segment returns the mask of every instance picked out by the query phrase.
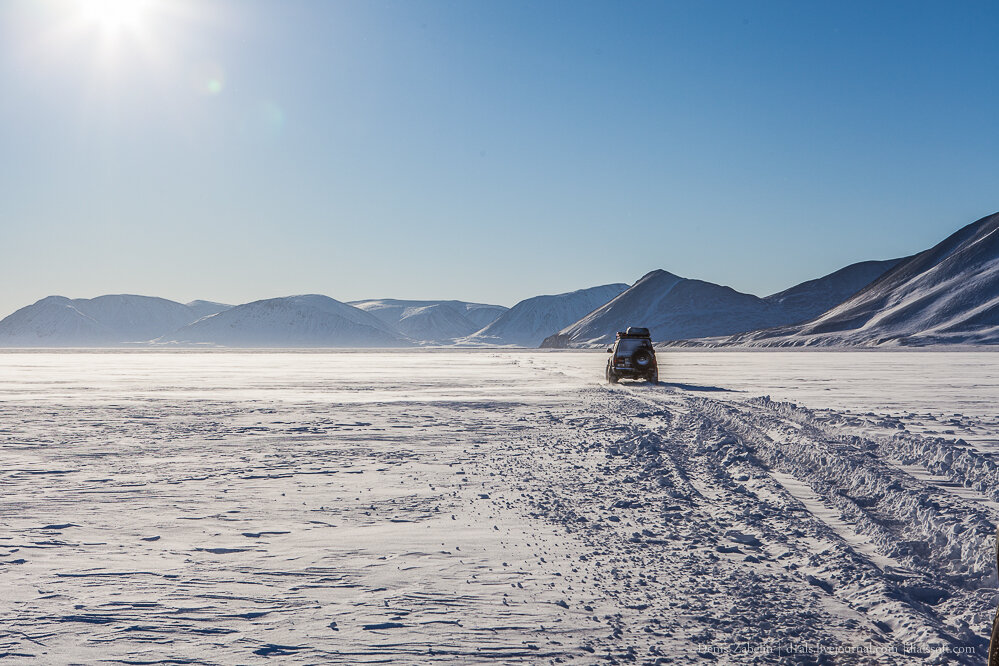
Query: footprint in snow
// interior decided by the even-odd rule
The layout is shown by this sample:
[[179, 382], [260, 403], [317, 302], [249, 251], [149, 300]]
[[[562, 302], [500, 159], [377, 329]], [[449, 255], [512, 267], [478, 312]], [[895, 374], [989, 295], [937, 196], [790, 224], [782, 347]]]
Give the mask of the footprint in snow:
[[291, 646], [272, 644], [268, 644], [263, 647], [253, 651], [254, 654], [267, 657], [274, 656], [279, 656], [292, 655], [301, 650], [306, 649], [305, 647], [299, 646]]
[[371, 631], [375, 630], [379, 630], [401, 628], [405, 627], [405, 625], [401, 623], [393, 622], [385, 622], [383, 623], [379, 623], [364, 625], [363, 624], [362, 629]]

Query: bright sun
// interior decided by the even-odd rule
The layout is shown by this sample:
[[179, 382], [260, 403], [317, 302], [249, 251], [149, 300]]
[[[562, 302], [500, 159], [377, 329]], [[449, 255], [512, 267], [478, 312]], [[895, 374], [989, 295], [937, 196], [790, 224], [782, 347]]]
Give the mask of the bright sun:
[[37, 3], [45, 10], [38, 16], [47, 22], [38, 46], [41, 50], [56, 55], [71, 53], [85, 57], [86, 64], [95, 66], [103, 73], [117, 72], [123, 67], [146, 66], [166, 63], [171, 54], [169, 47], [181, 21], [200, 16], [194, 9], [199, 3], [194, 0], [24, 0]]
[[148, 11], [152, 0], [76, 0], [81, 17], [86, 23], [100, 28], [105, 31], [114, 33], [139, 29]]

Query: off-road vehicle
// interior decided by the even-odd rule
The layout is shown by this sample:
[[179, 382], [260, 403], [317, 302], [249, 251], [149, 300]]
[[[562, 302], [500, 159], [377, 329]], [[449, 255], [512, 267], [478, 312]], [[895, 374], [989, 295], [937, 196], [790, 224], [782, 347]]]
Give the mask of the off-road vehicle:
[[628, 327], [626, 331], [618, 332], [614, 345], [606, 350], [611, 354], [607, 364], [605, 374], [607, 381], [611, 383], [617, 383], [621, 378], [638, 379], [645, 379], [652, 383], [658, 383], [658, 364], [648, 328]]

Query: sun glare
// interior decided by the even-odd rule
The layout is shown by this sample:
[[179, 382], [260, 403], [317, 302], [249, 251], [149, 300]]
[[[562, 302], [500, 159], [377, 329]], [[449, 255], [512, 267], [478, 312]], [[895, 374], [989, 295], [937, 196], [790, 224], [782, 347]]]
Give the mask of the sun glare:
[[[62, 62], [67, 57], [76, 58], [81, 66], [91, 69], [96, 76], [117, 75], [140, 68], [150, 72], [150, 67], [167, 67], [178, 53], [169, 48], [176, 44], [181, 26], [205, 18], [199, 0], [28, 0], [39, 3], [41, 10], [38, 14], [42, 31], [32, 45], [40, 56], [55, 58]], [[222, 74], [213, 72], [206, 84], [209, 94], [217, 94], [222, 88]]]
[[151, 0], [76, 0], [81, 17], [86, 23], [112, 33], [139, 30], [148, 12]]

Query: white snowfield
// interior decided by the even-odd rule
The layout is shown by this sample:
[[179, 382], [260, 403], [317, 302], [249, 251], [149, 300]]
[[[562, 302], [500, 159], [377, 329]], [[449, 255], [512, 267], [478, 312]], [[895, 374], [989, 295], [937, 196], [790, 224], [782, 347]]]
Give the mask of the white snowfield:
[[996, 601], [994, 534], [999, 514], [999, 355], [985, 352], [660, 352], [662, 384], [601, 382], [605, 353], [511, 350], [232, 352], [0, 352], [0, 445], [4, 460], [0, 512], [0, 648], [6, 663], [254, 664], [475, 663], [701, 663], [982, 664]]

